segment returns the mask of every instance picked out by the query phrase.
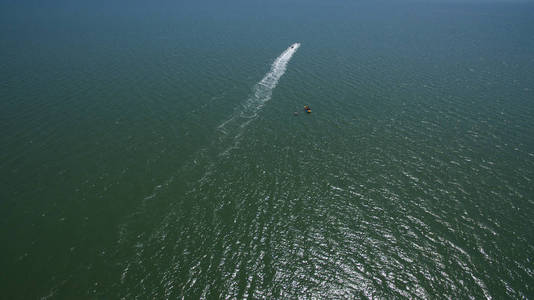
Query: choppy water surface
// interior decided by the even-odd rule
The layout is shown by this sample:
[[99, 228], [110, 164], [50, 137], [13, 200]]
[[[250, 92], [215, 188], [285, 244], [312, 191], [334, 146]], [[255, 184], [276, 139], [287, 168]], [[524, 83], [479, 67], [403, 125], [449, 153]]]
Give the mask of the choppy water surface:
[[[528, 38], [534, 31], [532, 4], [378, 4], [324, 3], [310, 2], [184, 5], [167, 2], [157, 6], [44, 5], [37, 11], [21, 4], [3, 4], [0, 89], [2, 133], [0, 224], [2, 298], [280, 298], [529, 298], [533, 296], [534, 216], [534, 105], [534, 43]], [[302, 106], [309, 104], [314, 112], [306, 115]]]

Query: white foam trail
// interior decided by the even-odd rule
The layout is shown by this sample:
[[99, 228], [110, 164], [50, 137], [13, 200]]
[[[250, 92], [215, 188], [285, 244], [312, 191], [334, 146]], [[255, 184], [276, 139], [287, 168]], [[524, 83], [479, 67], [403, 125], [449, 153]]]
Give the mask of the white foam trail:
[[[212, 143], [212, 147], [224, 149], [219, 155], [226, 155], [233, 149], [237, 148], [241, 137], [245, 129], [252, 121], [264, 104], [271, 99], [272, 91], [276, 86], [279, 80], [286, 70], [287, 64], [300, 46], [300, 43], [294, 43], [288, 48], [272, 63], [270, 71], [264, 76], [262, 80], [255, 85], [253, 89], [254, 93], [242, 104], [242, 109], [237, 111], [228, 119], [220, 124], [217, 129], [226, 136]], [[138, 214], [145, 210], [151, 200], [157, 196], [161, 190], [171, 184], [174, 180], [174, 175], [162, 184], [158, 185], [153, 189], [152, 193], [144, 197], [141, 205], [137, 212], [127, 217], [127, 219], [132, 219]], [[122, 244], [127, 232], [128, 222], [119, 226], [119, 244]], [[182, 169], [193, 168], [197, 163], [196, 158], [190, 163], [184, 165]], [[209, 162], [203, 178], [211, 173], [213, 162]], [[195, 157], [202, 157], [206, 149], [202, 149]]]
[[[295, 52], [300, 47], [300, 43], [295, 43], [285, 50], [273, 63], [269, 72], [254, 86], [252, 95], [242, 103], [242, 108], [236, 110], [230, 118], [220, 124], [218, 128], [224, 135], [219, 139], [212, 142], [211, 147], [204, 148], [197, 152], [192, 161], [182, 166], [177, 173], [177, 177], [182, 178], [178, 175], [202, 168], [203, 174], [199, 180], [185, 193], [184, 197], [189, 197], [188, 194], [195, 192], [214, 181], [210, 178], [215, 171], [216, 161], [210, 155], [211, 148], [215, 148], [219, 156], [226, 155], [233, 149], [237, 148], [245, 129], [256, 117], [258, 112], [271, 97], [272, 93], [282, 75], [285, 73], [287, 65]], [[179, 210], [169, 205], [169, 211], [165, 213], [159, 226], [155, 229], [142, 229], [138, 231], [130, 229], [139, 215], [144, 214], [150, 207], [152, 200], [157, 197], [162, 190], [168, 190], [168, 186], [176, 179], [172, 175], [169, 179], [155, 187], [150, 194], [143, 198], [141, 204], [135, 212], [125, 217], [125, 221], [119, 225], [119, 234], [118, 245], [122, 248], [130, 242], [129, 238], [135, 232], [135, 241], [130, 245], [136, 253], [122, 265], [123, 269], [120, 282], [121, 287], [133, 280], [130, 273], [136, 274], [135, 268], [139, 267], [143, 269], [147, 263], [141, 259], [145, 250], [143, 243], [150, 245], [161, 245], [179, 216]], [[173, 269], [169, 269], [162, 275], [163, 281], [168, 276], [173, 276]], [[204, 162], [197, 167], [197, 159]], [[163, 255], [164, 247], [162, 247], [158, 255]], [[172, 258], [173, 264], [177, 264], [176, 259]], [[125, 294], [129, 294], [128, 288]], [[116, 254], [119, 251], [117, 247]]]
[[235, 114], [229, 119], [220, 124], [217, 128], [226, 133], [225, 127], [238, 117], [247, 118], [252, 118], [256, 117], [259, 110], [264, 106], [266, 102], [270, 100], [272, 95], [272, 91], [276, 86], [279, 80], [286, 70], [289, 61], [300, 46], [300, 43], [294, 43], [283, 52], [273, 63], [270, 70], [263, 78], [263, 79], [256, 84], [253, 89], [253, 93], [242, 105], [242, 110]]
[[248, 118], [255, 117], [258, 111], [263, 107], [265, 103], [271, 99], [272, 91], [276, 86], [279, 80], [286, 70], [289, 61], [300, 46], [300, 43], [294, 43], [281, 54], [273, 63], [269, 72], [265, 75], [263, 79], [254, 86], [254, 92], [252, 96], [247, 99], [243, 105], [243, 109], [240, 115], [243, 117]]
[[[288, 64], [294, 54], [300, 46], [300, 43], [294, 43], [289, 47], [272, 63], [270, 71], [254, 86], [252, 95], [241, 104], [241, 109], [236, 110], [230, 118], [220, 124], [217, 129], [226, 136], [219, 140], [225, 149], [219, 155], [227, 156], [231, 150], [238, 148], [239, 143], [245, 129], [257, 116], [260, 109], [271, 99], [272, 91], [277, 85], [278, 81], [285, 72]], [[226, 143], [230, 138], [232, 143], [229, 147]]]

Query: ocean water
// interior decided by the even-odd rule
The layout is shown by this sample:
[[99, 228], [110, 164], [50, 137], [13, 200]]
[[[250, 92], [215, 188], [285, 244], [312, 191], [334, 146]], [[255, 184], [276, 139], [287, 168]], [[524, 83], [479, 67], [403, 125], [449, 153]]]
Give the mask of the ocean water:
[[[194, 299], [201, 298], [336, 299], [385, 298], [513, 299], [534, 298], [534, 4], [526, 2], [299, 1], [203, 1], [192, 3], [171, 0], [150, 2], [3, 1], [0, 6], [0, 299]], [[310, 105], [313, 112], [306, 115], [302, 106]]]

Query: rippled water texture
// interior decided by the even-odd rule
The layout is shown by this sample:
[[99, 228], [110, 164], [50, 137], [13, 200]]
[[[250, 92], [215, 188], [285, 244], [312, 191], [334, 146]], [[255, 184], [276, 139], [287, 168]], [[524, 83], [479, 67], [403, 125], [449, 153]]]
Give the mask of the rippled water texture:
[[[0, 5], [1, 190], [0, 195], [0, 299], [171, 298], [267, 298], [271, 299], [424, 298], [533, 298], [534, 216], [534, 41], [534, 5], [522, 3], [448, 3], [418, 4], [326, 2], [257, 2], [184, 4], [165, 1], [158, 4], [5, 3]], [[302, 106], [310, 105], [313, 112], [307, 115]]]

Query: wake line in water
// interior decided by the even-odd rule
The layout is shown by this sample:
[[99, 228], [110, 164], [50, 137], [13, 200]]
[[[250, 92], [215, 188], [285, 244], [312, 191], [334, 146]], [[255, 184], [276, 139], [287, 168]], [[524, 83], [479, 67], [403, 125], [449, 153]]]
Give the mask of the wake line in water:
[[[211, 146], [200, 150], [192, 161], [183, 166], [177, 174], [182, 174], [192, 170], [200, 168], [197, 164], [197, 159], [204, 162], [204, 173], [191, 190], [185, 193], [191, 193], [198, 189], [206, 183], [208, 178], [212, 174], [215, 163], [208, 153], [208, 148], [213, 148], [219, 153], [218, 156], [225, 156], [233, 149], [237, 148], [241, 137], [245, 129], [255, 118], [260, 109], [271, 99], [272, 91], [276, 86], [279, 80], [286, 70], [287, 65], [294, 54], [300, 46], [300, 43], [294, 43], [288, 48], [272, 63], [270, 71], [254, 86], [252, 95], [243, 102], [241, 108], [236, 110], [229, 119], [220, 124], [217, 129], [225, 135], [218, 140], [213, 141]], [[135, 217], [143, 213], [150, 208], [149, 202], [156, 197], [162, 190], [166, 190], [169, 185], [175, 180], [175, 176], [172, 176], [161, 184], [157, 185], [153, 190], [151, 194], [143, 198], [142, 202], [137, 211], [126, 217], [124, 223], [119, 225], [119, 235], [118, 244], [121, 245], [126, 242], [129, 234], [129, 228]], [[159, 229], [156, 233], [164, 232], [166, 227], [172, 223], [168, 220], [174, 216], [175, 211], [171, 210], [164, 218]], [[125, 280], [130, 266], [133, 262], [127, 263], [122, 275], [121, 283]], [[143, 251], [143, 248], [137, 249], [138, 255]], [[152, 235], [149, 239], [153, 239]], [[222, 149], [226, 150], [219, 152]]]
[[[253, 87], [253, 93], [242, 105], [242, 109], [233, 114], [231, 118], [225, 121], [218, 126], [219, 130], [226, 134], [229, 133], [228, 128], [231, 123], [236, 121], [239, 118], [251, 119], [256, 117], [259, 110], [264, 106], [266, 102], [270, 100], [272, 95], [272, 91], [276, 86], [279, 80], [286, 70], [288, 64], [294, 54], [300, 46], [300, 43], [294, 43], [281, 54], [273, 63], [269, 72]], [[238, 124], [241, 129], [250, 123], [246, 121]]]
[[[244, 130], [257, 115], [257, 112], [262, 108], [265, 103], [271, 99], [272, 91], [276, 86], [280, 78], [285, 72], [288, 63], [300, 46], [300, 43], [294, 43], [289, 47], [272, 63], [270, 71], [253, 87], [253, 93], [242, 105], [242, 109], [237, 111], [228, 119], [219, 125], [217, 129], [226, 135], [227, 138], [221, 138], [210, 146], [217, 149], [225, 148], [225, 150], [219, 153], [225, 155], [232, 149], [236, 148], [242, 135]], [[147, 204], [146, 202], [157, 196], [162, 187], [166, 187], [174, 181], [174, 175], [163, 183], [156, 186], [150, 195], [144, 197], [141, 207], [143, 210]], [[195, 158], [193, 161], [183, 166], [182, 171], [188, 168], [191, 169], [195, 168], [197, 163]], [[205, 174], [209, 174], [214, 162], [210, 162]], [[197, 153], [197, 157], [205, 154], [206, 148]], [[228, 148], [228, 137], [233, 139], [233, 144]], [[122, 232], [126, 230], [124, 227], [119, 230]], [[119, 234], [122, 236], [125, 234]]]

